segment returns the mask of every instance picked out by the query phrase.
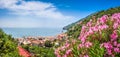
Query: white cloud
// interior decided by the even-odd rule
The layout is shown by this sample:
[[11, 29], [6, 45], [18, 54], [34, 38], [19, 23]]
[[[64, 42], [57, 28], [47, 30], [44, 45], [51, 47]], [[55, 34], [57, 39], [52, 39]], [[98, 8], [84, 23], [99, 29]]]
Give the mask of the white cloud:
[[[55, 19], [54, 18], [56, 19], [67, 18], [70, 16], [64, 16], [61, 12], [57, 11], [56, 7], [51, 3], [40, 2], [36, 1], [38, 2], [34, 1], [31, 1], [27, 2], [23, 0], [9, 0], [11, 1], [5, 0], [0, 0], [0, 8], [5, 8], [12, 11], [13, 14], [26, 15], [33, 15], [41, 17], [46, 17], [47, 19], [47, 17]], [[21, 4], [16, 4], [19, 3]]]
[[[8, 0], [10, 1], [6, 0], [0, 0], [0, 9], [6, 9], [10, 11], [10, 14], [19, 16], [20, 17], [10, 18], [6, 20], [7, 19], [1, 20], [0, 21], [1, 27], [50, 27], [50, 26], [53, 27], [51, 26], [56, 27], [61, 27], [73, 22], [73, 18], [75, 17], [63, 15], [60, 11], [59, 12], [56, 6], [51, 3], [36, 1], [32, 1], [16, 0]], [[22, 17], [24, 16], [28, 17], [26, 18]], [[15, 21], [20, 21], [18, 22]], [[11, 20], [12, 19], [14, 20]], [[43, 25], [44, 23], [44, 26]]]

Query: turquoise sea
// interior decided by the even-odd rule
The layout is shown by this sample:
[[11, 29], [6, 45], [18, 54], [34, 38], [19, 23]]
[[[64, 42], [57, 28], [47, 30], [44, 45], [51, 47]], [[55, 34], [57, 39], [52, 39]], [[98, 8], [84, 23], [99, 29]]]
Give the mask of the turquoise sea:
[[60, 28], [1, 28], [3, 29], [5, 33], [12, 35], [12, 37], [16, 38], [20, 38], [26, 36], [24, 37], [31, 36], [54, 36], [60, 33], [62, 33], [62, 29]]

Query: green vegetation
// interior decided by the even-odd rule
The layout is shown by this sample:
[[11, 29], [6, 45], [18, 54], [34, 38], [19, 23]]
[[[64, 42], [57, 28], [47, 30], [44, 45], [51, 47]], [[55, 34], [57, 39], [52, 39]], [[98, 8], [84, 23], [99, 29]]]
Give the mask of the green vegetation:
[[[118, 24], [118, 28], [114, 30], [114, 24], [117, 25], [115, 24], [116, 22], [108, 19], [112, 19], [111, 16], [113, 13], [117, 13], [120, 12], [120, 7], [115, 7], [117, 8], [113, 8], [106, 10], [100, 11], [96, 13], [94, 13], [82, 19], [80, 19], [80, 20], [65, 27], [63, 28], [68, 30], [66, 31], [68, 32], [66, 32], [69, 37], [65, 39], [64, 37], [62, 40], [58, 40], [58, 42], [57, 40], [54, 42], [48, 41], [47, 41], [43, 44], [45, 45], [41, 47], [38, 45], [22, 45], [23, 48], [27, 50], [27, 51], [31, 53], [32, 57], [50, 57], [63, 56], [76, 57], [80, 57], [78, 56], [82, 57], [85, 56], [87, 57], [89, 54], [89, 57], [106, 57], [106, 56], [108, 57], [111, 56], [111, 54], [108, 56], [109, 52], [106, 52], [110, 50], [105, 47], [104, 47], [105, 45], [111, 47], [111, 46], [115, 48], [111, 48], [111, 50], [115, 49], [113, 53], [112, 51], [112, 55], [120, 57], [120, 54], [116, 52], [116, 47], [119, 47], [120, 45], [120, 28]], [[0, 29], [0, 57], [20, 57], [20, 56], [17, 49], [17, 42], [9, 35], [8, 35], [5, 33]], [[96, 24], [98, 20], [96, 20], [102, 16], [105, 17], [102, 15], [106, 15], [109, 17], [107, 18], [106, 16], [107, 23], [105, 20], [104, 25], [104, 26], [100, 24], [98, 25], [100, 26], [96, 25]], [[92, 32], [90, 31], [91, 27], [93, 27], [97, 29], [96, 31], [92, 31]], [[90, 27], [88, 26], [87, 25], [91, 18], [92, 22]], [[60, 45], [56, 46], [54, 46], [55, 42], [56, 42], [60, 43]], [[81, 29], [85, 24], [88, 27], [86, 28], [82, 29]], [[86, 32], [90, 32], [88, 34], [84, 32], [84, 29], [85, 29]], [[106, 29], [101, 29], [102, 27], [104, 28]], [[81, 32], [80, 34], [81, 30], [83, 30], [82, 33]], [[80, 36], [81, 36], [81, 38], [77, 38]], [[110, 40], [114, 40], [113, 39], [115, 40], [114, 41], [110, 41]], [[98, 29], [98, 27], [101, 27], [101, 28]], [[103, 47], [102, 44], [104, 44], [104, 45]], [[81, 23], [79, 22], [82, 21]], [[95, 27], [98, 26], [97, 28]], [[111, 37], [109, 36], [112, 35]], [[113, 43], [116, 42], [118, 43]], [[55, 55], [54, 53], [55, 50]], [[112, 34], [113, 32], [113, 36]], [[83, 40], [82, 38], [83, 36]], [[113, 38], [117, 38], [115, 39]], [[119, 21], [119, 18], [118, 19]], [[85, 36], [87, 37], [84, 37]]]
[[[76, 22], [64, 27], [63, 29], [67, 30], [68, 37], [69, 36], [72, 38], [78, 38], [78, 36], [79, 36], [82, 25], [87, 23], [90, 19], [95, 19], [99, 18], [104, 15], [106, 15], [110, 16], [115, 13], [119, 13], [120, 11], [120, 7], [114, 7], [116, 8], [112, 8], [105, 10], [100, 11], [92, 14], [84, 18], [83, 18]], [[82, 23], [80, 24], [76, 24], [80, 22], [80, 21], [82, 21]]]
[[[99, 18], [97, 18], [93, 17], [89, 22], [85, 21], [83, 21], [83, 23], [77, 25], [72, 27], [73, 28], [68, 29], [73, 31], [69, 31], [67, 32], [70, 37], [71, 37], [72, 34], [72, 38], [67, 39], [66, 43], [65, 41], [63, 45], [57, 48], [56, 47], [55, 54], [56, 56], [61, 57], [119, 57], [120, 55], [120, 13], [116, 13], [109, 15], [110, 14], [106, 14]], [[78, 32], [81, 32], [79, 34], [75, 33], [79, 31], [77, 30], [80, 29], [82, 30]], [[76, 38], [75, 39], [75, 35], [80, 35]], [[82, 27], [81, 29], [80, 25], [82, 25]], [[79, 25], [79, 27], [77, 27], [78, 25]], [[71, 39], [73, 40], [70, 40]], [[81, 42], [78, 42], [79, 41]]]
[[23, 45], [23, 49], [24, 48], [32, 54], [32, 57], [55, 57], [53, 48], [43, 47], [35, 46]]
[[15, 43], [14, 38], [13, 38], [9, 35], [8, 35], [1, 30], [3, 29], [0, 29], [0, 57], [20, 57], [20, 56], [17, 49], [17, 43]]
[[53, 47], [53, 43], [52, 42], [47, 40], [45, 43], [45, 47]]

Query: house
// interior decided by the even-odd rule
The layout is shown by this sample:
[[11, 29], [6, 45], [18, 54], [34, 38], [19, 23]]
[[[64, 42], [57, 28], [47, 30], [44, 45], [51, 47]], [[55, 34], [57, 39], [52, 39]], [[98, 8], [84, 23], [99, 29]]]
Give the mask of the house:
[[18, 50], [20, 55], [24, 57], [31, 57], [31, 55], [28, 51], [24, 49], [20, 46], [18, 46]]

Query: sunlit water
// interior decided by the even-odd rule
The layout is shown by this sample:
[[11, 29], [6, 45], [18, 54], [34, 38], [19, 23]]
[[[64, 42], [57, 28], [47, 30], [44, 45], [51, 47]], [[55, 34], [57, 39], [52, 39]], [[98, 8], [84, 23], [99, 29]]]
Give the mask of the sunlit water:
[[19, 37], [30, 36], [53, 36], [58, 34], [62, 32], [62, 28], [1, 28], [3, 29], [5, 33], [12, 35], [12, 37], [19, 38]]

